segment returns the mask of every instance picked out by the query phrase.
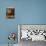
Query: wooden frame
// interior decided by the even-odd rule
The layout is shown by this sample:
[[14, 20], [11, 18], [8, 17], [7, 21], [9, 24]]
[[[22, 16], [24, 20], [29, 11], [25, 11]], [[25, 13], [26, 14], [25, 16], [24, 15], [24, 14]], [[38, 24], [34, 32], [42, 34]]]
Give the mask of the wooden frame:
[[15, 18], [15, 8], [6, 8], [6, 17], [9, 19]]

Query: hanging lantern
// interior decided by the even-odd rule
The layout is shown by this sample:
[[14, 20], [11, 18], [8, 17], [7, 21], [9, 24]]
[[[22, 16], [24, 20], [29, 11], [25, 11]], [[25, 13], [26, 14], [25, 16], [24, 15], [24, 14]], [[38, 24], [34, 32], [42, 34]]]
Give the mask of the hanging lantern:
[[10, 33], [10, 35], [8, 37], [9, 40], [15, 40], [16, 36], [16, 34], [14, 33]]

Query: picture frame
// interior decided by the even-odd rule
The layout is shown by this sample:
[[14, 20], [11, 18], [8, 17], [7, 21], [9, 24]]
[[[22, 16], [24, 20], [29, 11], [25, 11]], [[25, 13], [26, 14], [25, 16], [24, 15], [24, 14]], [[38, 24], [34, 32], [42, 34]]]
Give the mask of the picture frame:
[[6, 18], [10, 19], [14, 19], [15, 17], [15, 8], [11, 7], [7, 8], [6, 9]]

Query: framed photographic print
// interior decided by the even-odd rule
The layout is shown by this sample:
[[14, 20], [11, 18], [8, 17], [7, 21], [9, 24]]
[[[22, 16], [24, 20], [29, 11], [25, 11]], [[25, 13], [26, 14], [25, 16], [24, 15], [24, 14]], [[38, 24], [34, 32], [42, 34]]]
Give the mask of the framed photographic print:
[[[46, 41], [46, 25], [42, 24], [44, 25], [40, 24], [42, 25], [38, 24], [33, 25], [35, 24], [19, 24], [18, 27], [18, 35], [19, 41], [23, 40], [27, 40], [36, 41]], [[20, 33], [20, 34], [19, 35], [19, 33]], [[20, 36], [20, 37], [19, 38], [19, 36]]]
[[6, 17], [10, 19], [15, 18], [15, 8], [6, 8]]

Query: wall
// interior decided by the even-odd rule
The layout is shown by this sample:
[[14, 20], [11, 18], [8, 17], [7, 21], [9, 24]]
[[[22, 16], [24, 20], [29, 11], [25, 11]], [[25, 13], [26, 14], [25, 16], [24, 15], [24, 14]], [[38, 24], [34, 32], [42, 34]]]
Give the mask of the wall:
[[[46, 24], [46, 0], [0, 0], [0, 44], [3, 43], [7, 43], [8, 41], [7, 37], [9, 33], [9, 32], [13, 31], [11, 32], [18, 32], [17, 29], [17, 24]], [[16, 13], [15, 17], [16, 15], [15, 19], [10, 19], [10, 20], [5, 18], [6, 14], [6, 8], [8, 7], [11, 6], [15, 7], [15, 13]], [[17, 41], [16, 40], [16, 42], [17, 42]]]
[[21, 24], [46, 24], [46, 0], [16, 0], [16, 14], [19, 18], [19, 19], [18, 23]]
[[[17, 19], [6, 19], [6, 8], [10, 6], [12, 7], [16, 7], [16, 1], [10, 0], [11, 1], [7, 0], [0, 0], [0, 44], [4, 44], [9, 42], [8, 39], [8, 34], [11, 32], [16, 32], [16, 36], [17, 34]], [[16, 42], [17, 44], [17, 40], [16, 38]], [[16, 18], [17, 18], [17, 17], [16, 16]]]

